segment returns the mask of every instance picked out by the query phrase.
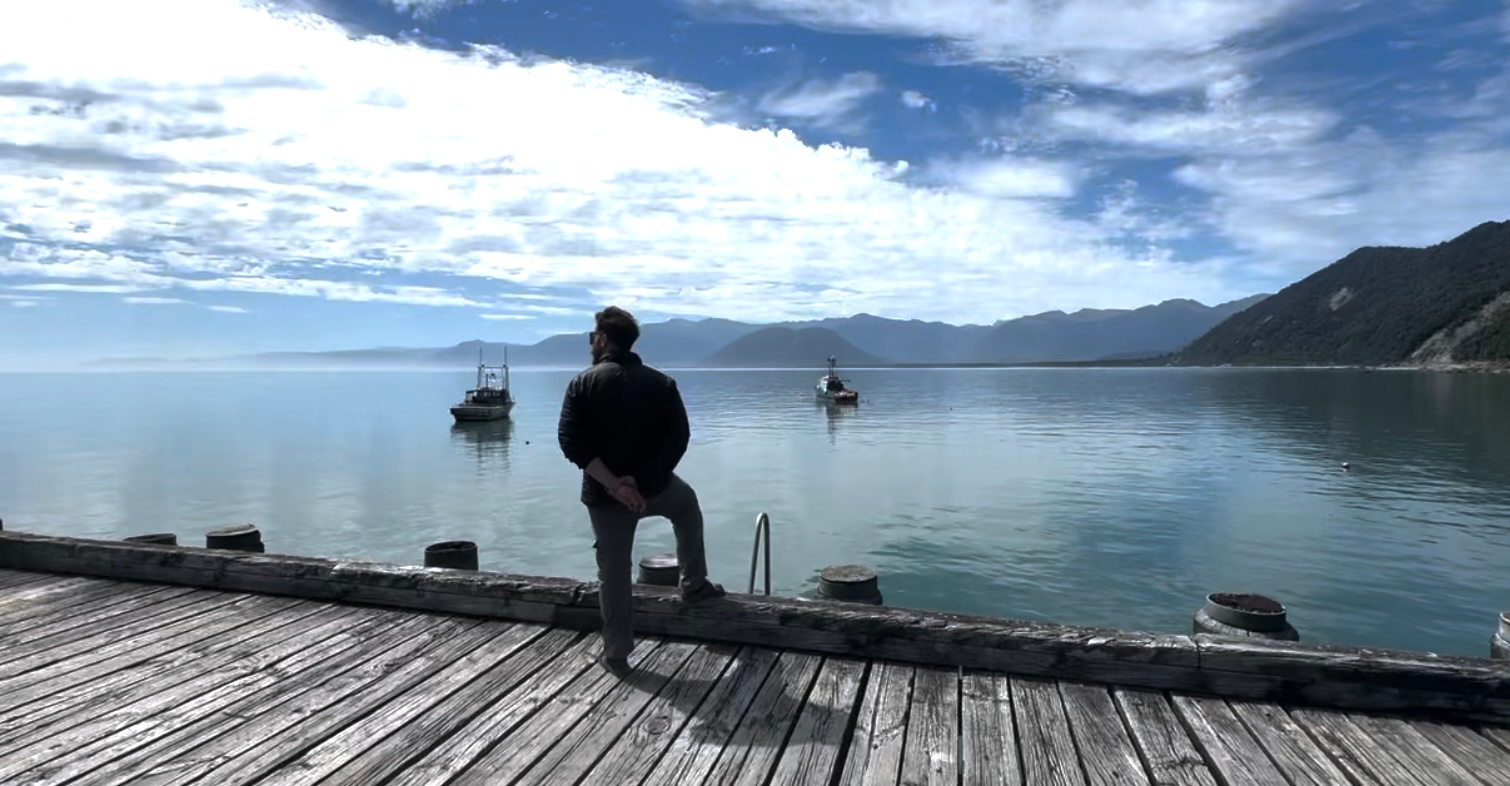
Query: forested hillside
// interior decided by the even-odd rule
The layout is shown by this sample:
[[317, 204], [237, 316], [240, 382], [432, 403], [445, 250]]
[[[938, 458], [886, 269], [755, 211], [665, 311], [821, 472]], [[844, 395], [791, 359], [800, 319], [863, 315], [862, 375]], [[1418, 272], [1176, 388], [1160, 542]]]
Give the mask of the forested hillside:
[[1188, 365], [1337, 364], [1378, 364], [1510, 359], [1510, 299], [1495, 300], [1510, 291], [1510, 225], [1510, 221], [1485, 223], [1450, 241], [1422, 249], [1390, 247], [1363, 248], [1224, 321], [1172, 356], [1175, 363]]

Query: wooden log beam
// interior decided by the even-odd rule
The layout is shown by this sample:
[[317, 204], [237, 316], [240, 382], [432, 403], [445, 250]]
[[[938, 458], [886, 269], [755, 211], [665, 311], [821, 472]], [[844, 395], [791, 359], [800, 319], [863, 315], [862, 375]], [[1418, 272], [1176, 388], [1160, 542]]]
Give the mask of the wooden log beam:
[[[1207, 693], [1236, 698], [1359, 710], [1398, 711], [1510, 723], [1510, 662], [1263, 640], [1155, 634], [926, 611], [737, 594], [689, 607], [670, 589], [640, 586], [635, 588], [636, 630], [643, 634], [781, 648], [1145, 688]], [[0, 568], [70, 574], [385, 606], [549, 624], [592, 631], [600, 625], [596, 584], [562, 579], [158, 545], [42, 536], [0, 530]]]

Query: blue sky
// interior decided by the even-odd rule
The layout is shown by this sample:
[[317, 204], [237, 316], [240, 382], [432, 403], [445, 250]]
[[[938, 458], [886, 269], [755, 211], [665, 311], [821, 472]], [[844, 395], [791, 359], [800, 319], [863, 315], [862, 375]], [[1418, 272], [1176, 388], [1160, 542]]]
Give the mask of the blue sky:
[[195, 356], [262, 350], [441, 345], [472, 338], [526, 342], [583, 326], [597, 306], [617, 302], [647, 319], [714, 315], [758, 322], [854, 314], [983, 323], [1053, 309], [1132, 307], [1180, 296], [1211, 303], [1280, 288], [1363, 244], [1429, 245], [1510, 213], [1510, 8], [1500, 0], [595, 0], [591, 2], [374, 0], [51, 0], [0, 9], [0, 366], [26, 366], [121, 355]]

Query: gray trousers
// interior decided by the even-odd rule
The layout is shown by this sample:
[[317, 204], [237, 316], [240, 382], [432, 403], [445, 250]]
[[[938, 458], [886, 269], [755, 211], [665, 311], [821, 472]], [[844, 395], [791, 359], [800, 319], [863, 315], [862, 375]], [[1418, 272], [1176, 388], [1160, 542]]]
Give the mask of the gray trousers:
[[641, 519], [660, 516], [670, 520], [674, 532], [682, 585], [687, 587], [707, 578], [707, 570], [704, 543], [704, 521], [697, 496], [692, 486], [674, 475], [671, 483], [664, 491], [647, 501], [646, 511], [639, 515], [617, 503], [588, 509], [594, 534], [603, 624], [602, 633], [604, 653], [608, 658], [626, 658], [634, 647], [632, 598], [634, 561], [633, 546], [637, 524]]

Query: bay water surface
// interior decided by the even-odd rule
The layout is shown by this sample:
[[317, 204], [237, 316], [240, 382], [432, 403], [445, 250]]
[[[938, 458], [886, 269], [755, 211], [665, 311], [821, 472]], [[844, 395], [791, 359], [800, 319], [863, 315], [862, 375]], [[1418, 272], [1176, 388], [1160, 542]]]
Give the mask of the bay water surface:
[[[713, 577], [732, 589], [745, 590], [756, 513], [772, 516], [775, 592], [810, 593], [824, 565], [862, 562], [877, 569], [887, 604], [1166, 632], [1189, 632], [1191, 614], [1212, 590], [1254, 591], [1279, 598], [1305, 640], [1483, 656], [1500, 612], [1510, 600], [1510, 376], [1328, 370], [1166, 369], [850, 370], [864, 401], [855, 409], [821, 406], [810, 393], [818, 371], [675, 370], [693, 423], [693, 442], [680, 472], [701, 494]], [[577, 495], [580, 474], [561, 456], [554, 437], [561, 393], [572, 372], [516, 369], [511, 377], [519, 403], [510, 422], [454, 427], [447, 410], [472, 380], [473, 371], [449, 372], [169, 372], [0, 375], [0, 514], [7, 530], [106, 538], [167, 531], [196, 546], [209, 528], [244, 521], [259, 525], [270, 552], [420, 563], [425, 544], [448, 539], [476, 540], [488, 570], [593, 578], [592, 536]], [[640, 527], [638, 554], [670, 551], [674, 541], [664, 519]]]

